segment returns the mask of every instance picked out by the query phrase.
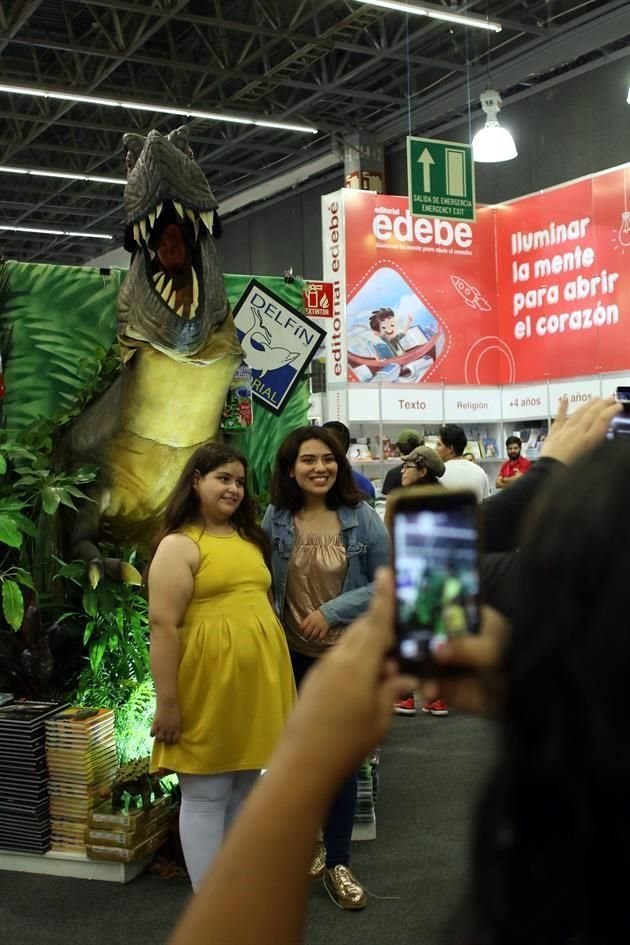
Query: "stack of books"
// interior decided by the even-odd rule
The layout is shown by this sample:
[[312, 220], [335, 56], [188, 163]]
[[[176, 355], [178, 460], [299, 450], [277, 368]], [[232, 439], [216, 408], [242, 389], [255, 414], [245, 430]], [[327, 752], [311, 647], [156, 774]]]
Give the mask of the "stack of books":
[[62, 708], [57, 702], [19, 701], [0, 706], [0, 847], [7, 850], [41, 854], [47, 852], [50, 847], [50, 829], [48, 783], [45, 747], [45, 722]]
[[155, 796], [149, 808], [130, 808], [126, 810], [114, 807], [111, 800], [103, 803], [90, 814], [86, 833], [87, 853], [89, 858], [121, 862], [132, 862], [150, 857], [165, 841], [169, 830], [169, 816], [171, 809], [171, 795]]
[[46, 755], [48, 767], [52, 850], [86, 854], [85, 833], [90, 813], [109, 793], [118, 768], [114, 736], [114, 713], [112, 709], [71, 708], [62, 711], [46, 722]]

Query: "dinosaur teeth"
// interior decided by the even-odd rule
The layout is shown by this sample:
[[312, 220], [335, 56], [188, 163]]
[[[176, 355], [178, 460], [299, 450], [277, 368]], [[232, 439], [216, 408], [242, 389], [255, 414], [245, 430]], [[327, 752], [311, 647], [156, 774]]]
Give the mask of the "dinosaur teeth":
[[148, 215], [149, 226], [152, 230], [155, 223], [156, 216], [156, 212], [154, 211], [150, 211]]
[[181, 203], [177, 201], [173, 200], [173, 205], [179, 217], [183, 219], [184, 217], [184, 211]]
[[209, 233], [212, 233], [213, 219], [214, 215], [213, 211], [200, 211], [200, 216], [204, 223]]
[[196, 219], [196, 216], [194, 211], [190, 208], [186, 207], [185, 209], [185, 213], [189, 220], [194, 223]]
[[199, 287], [197, 275], [193, 266], [192, 269], [192, 292], [191, 315], [195, 312], [198, 306], [199, 300]]
[[176, 312], [176, 315], [180, 317], [180, 318], [183, 317], [184, 311], [184, 304], [180, 305]]
[[199, 236], [199, 222], [197, 218], [196, 217], [193, 221], [194, 233], [194, 237], [195, 243], [197, 243]]
[[142, 218], [139, 222], [139, 227], [143, 242], [146, 242], [147, 234], [147, 222], [145, 218]]
[[160, 293], [163, 300], [169, 305], [169, 299], [171, 294], [172, 286], [172, 281], [173, 280], [169, 279], [164, 288]]
[[138, 223], [134, 223], [133, 226], [133, 233], [134, 239], [137, 244], [140, 244], [140, 231]]
[[153, 278], [156, 283], [155, 290], [161, 295], [165, 278], [165, 274], [162, 272], [153, 276]]
[[155, 218], [159, 218], [162, 212], [163, 208], [163, 202], [160, 202], [157, 206], [155, 212]]
[[154, 251], [150, 249], [148, 250], [149, 254], [150, 260], [153, 261], [156, 255], [155, 251]]

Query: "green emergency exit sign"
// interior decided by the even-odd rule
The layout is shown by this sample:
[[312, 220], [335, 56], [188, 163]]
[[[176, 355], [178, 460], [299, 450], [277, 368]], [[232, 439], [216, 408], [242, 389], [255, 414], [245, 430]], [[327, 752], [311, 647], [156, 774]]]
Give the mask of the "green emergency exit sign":
[[430, 217], [450, 218], [475, 221], [475, 203], [472, 149], [470, 145], [425, 138], [407, 137], [407, 146], [409, 207], [411, 214]]

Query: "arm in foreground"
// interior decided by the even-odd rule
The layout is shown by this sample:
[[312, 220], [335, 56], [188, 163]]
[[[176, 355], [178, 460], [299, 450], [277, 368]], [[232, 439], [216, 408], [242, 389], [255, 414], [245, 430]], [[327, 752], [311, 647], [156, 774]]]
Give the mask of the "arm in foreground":
[[[321, 823], [339, 785], [350, 772], [356, 769], [374, 745], [381, 742], [390, 726], [392, 701], [417, 686], [417, 679], [400, 676], [386, 656], [393, 642], [393, 586], [391, 573], [384, 571], [378, 575], [374, 597], [369, 611], [349, 628], [342, 641], [327, 654], [309, 674], [283, 738], [269, 768], [245, 804], [199, 893], [193, 898], [170, 939], [168, 945], [298, 945], [302, 940], [309, 886], [308, 870]], [[344, 700], [338, 700], [338, 691], [344, 691]]]
[[180, 717], [177, 682], [180, 655], [179, 630], [192, 595], [194, 582], [193, 576], [199, 561], [198, 547], [188, 537], [178, 534], [170, 534], [162, 540], [151, 563], [148, 580], [149, 596], [149, 618], [151, 634], [150, 661], [156, 692], [156, 708], [151, 733], [159, 743], [174, 744], [179, 740], [180, 728]]

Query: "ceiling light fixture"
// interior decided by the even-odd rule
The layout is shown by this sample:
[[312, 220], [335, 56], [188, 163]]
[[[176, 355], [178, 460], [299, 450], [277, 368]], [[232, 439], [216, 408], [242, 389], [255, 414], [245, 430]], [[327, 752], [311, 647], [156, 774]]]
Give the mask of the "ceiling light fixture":
[[429, 5], [422, 3], [404, 2], [404, 0], [354, 0], [365, 4], [389, 10], [423, 16], [434, 19], [487, 30], [494, 32], [500, 32], [502, 28], [501, 24], [483, 17], [472, 14], [452, 12], [445, 8]]
[[630, 104], [630, 88], [629, 86], [626, 102], [629, 104]]
[[5, 165], [0, 167], [0, 173], [5, 173], [12, 174], [75, 180], [90, 182], [113, 184], [124, 186], [128, 182], [123, 178], [119, 178], [88, 174], [76, 173], [50, 169], [25, 168]]
[[501, 107], [502, 101], [500, 94], [496, 90], [488, 89], [481, 93], [480, 100], [482, 108], [486, 116], [485, 126], [476, 133], [472, 141], [473, 157], [475, 162], [494, 163], [510, 160], [517, 157], [517, 151], [514, 140], [510, 132], [499, 125], [497, 115]]
[[0, 231], [22, 232], [27, 233], [84, 238], [104, 239], [109, 240], [113, 239], [113, 235], [109, 234], [88, 232], [66, 231], [55, 229], [0, 224]]
[[211, 121], [229, 122], [289, 131], [314, 134], [319, 133], [317, 128], [305, 125], [264, 119], [259, 119], [216, 112], [208, 112], [190, 108], [184, 108], [114, 99], [58, 90], [0, 84], [0, 92], [66, 101], [82, 104], [88, 104], [165, 114]]

